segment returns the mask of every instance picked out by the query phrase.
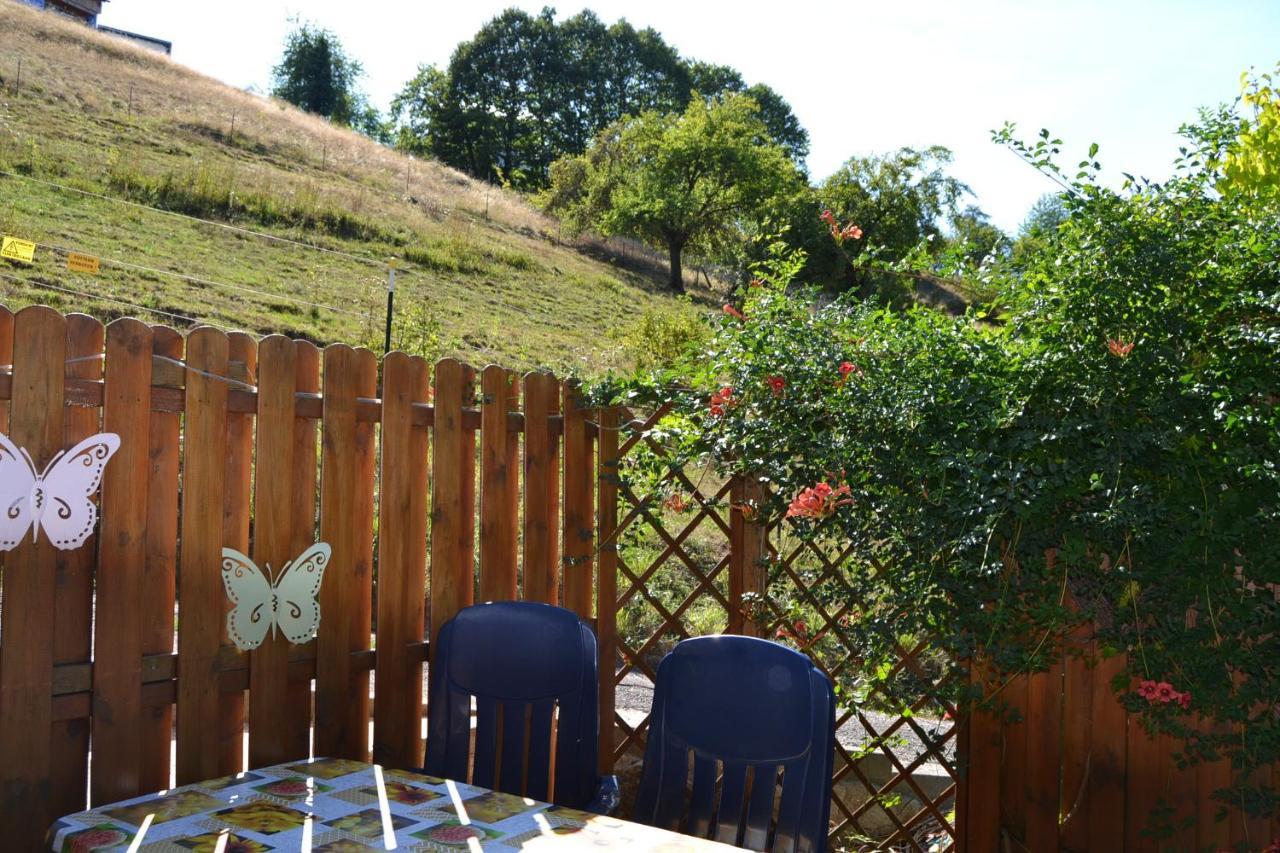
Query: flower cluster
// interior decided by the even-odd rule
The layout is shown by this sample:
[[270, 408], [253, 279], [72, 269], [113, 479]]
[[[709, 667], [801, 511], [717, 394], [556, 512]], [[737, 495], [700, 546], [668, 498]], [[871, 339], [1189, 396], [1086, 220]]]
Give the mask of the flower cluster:
[[851, 488], [845, 483], [836, 488], [824, 481], [804, 489], [793, 498], [786, 513], [787, 518], [798, 517], [820, 519], [832, 515], [839, 506], [853, 503], [852, 498], [848, 497]]
[[838, 369], [840, 375], [836, 382], [836, 387], [840, 388], [846, 383], [851, 374], [856, 373], [860, 378], [865, 375], [861, 368], [849, 361], [843, 361], [840, 365]]
[[784, 391], [786, 383], [784, 378], [779, 375], [771, 375], [766, 377], [765, 382], [774, 397], [780, 397]]
[[796, 620], [791, 626], [783, 625], [779, 626], [775, 634], [775, 638], [780, 639], [793, 638], [802, 643], [808, 641], [810, 637], [808, 627], [806, 622], [802, 620]]
[[1191, 700], [1191, 693], [1177, 691], [1170, 683], [1163, 681], [1157, 682], [1149, 679], [1140, 682], [1138, 690], [1139, 695], [1148, 700], [1150, 704], [1162, 704], [1177, 703], [1185, 710], [1189, 709]]
[[726, 386], [711, 395], [709, 406], [709, 412], [714, 417], [721, 417], [724, 413], [727, 407], [733, 403], [733, 396], [734, 390], [731, 386]]
[[678, 513], [684, 512], [690, 505], [682, 493], [676, 492], [671, 495], [664, 500], [662, 505], [665, 508]]
[[1122, 339], [1109, 339], [1107, 343], [1110, 354], [1118, 358], [1124, 358], [1128, 357], [1134, 347], [1134, 342], [1127, 342]]
[[841, 227], [834, 215], [829, 209], [824, 209], [819, 218], [829, 226], [832, 237], [839, 243], [852, 239], [855, 240], [860, 239], [863, 235], [862, 229], [853, 223], [849, 223]]
[[727, 315], [731, 316], [741, 321], [745, 321], [748, 318], [738, 309], [730, 304], [725, 304], [723, 307], [723, 312]]

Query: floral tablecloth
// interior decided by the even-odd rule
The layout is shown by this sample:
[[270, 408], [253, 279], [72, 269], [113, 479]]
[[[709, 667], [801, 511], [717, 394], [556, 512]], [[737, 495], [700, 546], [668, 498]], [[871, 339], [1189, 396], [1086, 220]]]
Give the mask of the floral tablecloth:
[[72, 852], [136, 850], [140, 853], [247, 853], [280, 850], [342, 851], [392, 848], [403, 851], [513, 850], [550, 844], [649, 851], [729, 850], [725, 846], [636, 824], [433, 777], [342, 759], [320, 758], [259, 769], [101, 807], [62, 818], [52, 826], [47, 837], [53, 850]]

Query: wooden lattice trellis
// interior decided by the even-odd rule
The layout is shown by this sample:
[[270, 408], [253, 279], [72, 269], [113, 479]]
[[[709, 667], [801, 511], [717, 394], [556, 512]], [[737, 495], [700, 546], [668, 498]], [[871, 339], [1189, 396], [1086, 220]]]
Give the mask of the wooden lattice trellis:
[[[863, 606], [841, 575], [855, 559], [882, 575], [887, 567], [856, 554], [850, 546], [829, 546], [788, 536], [790, 524], [773, 524], [766, 530], [751, 522], [743, 511], [751, 487], [739, 481], [697, 482], [677, 466], [672, 466], [643, 494], [621, 477], [618, 486], [620, 517], [615, 534], [618, 580], [614, 611], [620, 615], [646, 607], [648, 619], [639, 635], [617, 638], [618, 663], [611, 683], [615, 692], [633, 672], [655, 679], [655, 654], [666, 649], [664, 643], [693, 636], [688, 613], [710, 601], [724, 611], [718, 630], [766, 636], [788, 635], [837, 684], [858, 658], [840, 626]], [[854, 847], [871, 843], [878, 849], [924, 850], [949, 847], [956, 836], [953, 808], [958, 786], [955, 708], [937, 699], [947, 668], [935, 675], [921, 662], [931, 645], [923, 640], [908, 648], [898, 647], [888, 680], [905, 673], [927, 686], [905, 714], [876, 713], [845, 703], [837, 711], [837, 743], [831, 832], [839, 846]], [[670, 459], [670, 454], [651, 434], [669, 409], [664, 407], [640, 419], [624, 409], [622, 421], [631, 427], [618, 452], [619, 460], [639, 451]], [[643, 752], [648, 715], [636, 722], [615, 709], [613, 721], [622, 734], [614, 748], [613, 760]], [[813, 624], [798, 638], [780, 601], [783, 597], [813, 613]], [[944, 784], [925, 787], [915, 777], [926, 765]], [[678, 511], [672, 511], [663, 494], [680, 494]], [[701, 540], [702, 560], [690, 553], [693, 540]], [[860, 802], [853, 802], [848, 788], [862, 788]], [[665, 601], [660, 589], [673, 587], [679, 592]], [[895, 745], [908, 734], [914, 749]], [[884, 688], [872, 686], [872, 696]]]

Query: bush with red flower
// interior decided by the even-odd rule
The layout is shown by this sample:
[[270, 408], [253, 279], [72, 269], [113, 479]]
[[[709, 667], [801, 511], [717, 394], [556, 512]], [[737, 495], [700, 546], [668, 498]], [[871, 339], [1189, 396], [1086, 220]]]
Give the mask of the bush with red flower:
[[[681, 390], [632, 385], [628, 393], [675, 403], [687, 458], [702, 457], [765, 486], [758, 514], [831, 553], [848, 554], [834, 583], [813, 582], [824, 611], [835, 615], [856, 604], [861, 618], [834, 627], [854, 663], [841, 670], [842, 694], [857, 696], [871, 683], [909, 704], [919, 684], [885, 681], [898, 647], [927, 638], [954, 663], [981, 655], [999, 675], [1043, 670], [1064, 653], [1055, 640], [1080, 627], [1104, 656], [1124, 655], [1129, 672], [1115, 683], [1117, 699], [1153, 730], [1181, 740], [1186, 761], [1228, 757], [1237, 771], [1237, 789], [1221, 796], [1254, 812], [1277, 813], [1277, 792], [1247, 784], [1251, 770], [1280, 761], [1280, 598], [1274, 592], [1280, 576], [1280, 227], [1280, 210], [1228, 189], [1219, 165], [1238, 124], [1208, 113], [1202, 126], [1186, 129], [1193, 150], [1165, 183], [1111, 188], [1096, 180], [1089, 164], [1076, 177], [1060, 174], [1068, 217], [1049, 238], [998, 279], [1003, 315], [955, 318], [922, 308], [894, 312], [845, 295], [831, 302], [793, 281], [804, 260], [776, 253], [752, 272], [760, 284], [741, 291], [741, 319], [727, 317], [689, 363]], [[796, 620], [787, 573], [775, 570], [774, 609]], [[1018, 149], [1030, 160], [1052, 170], [1048, 140]], [[973, 701], [957, 677], [952, 700]]]

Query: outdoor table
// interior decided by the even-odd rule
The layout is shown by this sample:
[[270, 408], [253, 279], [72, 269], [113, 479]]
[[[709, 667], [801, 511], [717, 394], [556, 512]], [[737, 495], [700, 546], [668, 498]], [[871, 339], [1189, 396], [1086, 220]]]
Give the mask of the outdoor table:
[[735, 849], [722, 844], [435, 777], [343, 759], [320, 758], [267, 767], [104, 806], [62, 818], [51, 827], [47, 837], [54, 851], [136, 850], [140, 853], [189, 853], [194, 850], [227, 853], [277, 850], [348, 851], [353, 850], [454, 851], [478, 848], [497, 851], [558, 846], [647, 851], [709, 851]]

